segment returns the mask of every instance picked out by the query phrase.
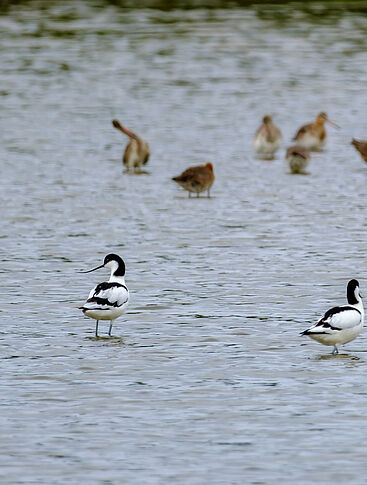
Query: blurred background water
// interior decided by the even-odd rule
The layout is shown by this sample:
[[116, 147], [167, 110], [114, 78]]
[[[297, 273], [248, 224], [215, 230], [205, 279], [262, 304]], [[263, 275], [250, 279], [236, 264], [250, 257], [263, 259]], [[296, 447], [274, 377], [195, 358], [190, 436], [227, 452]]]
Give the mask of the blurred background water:
[[[2, 2], [0, 20], [1, 246], [1, 345], [0, 482], [6, 484], [178, 484], [365, 483], [366, 338], [363, 334], [337, 356], [329, 356], [330, 349], [298, 336], [331, 305], [344, 303], [346, 283], [352, 277], [360, 279], [362, 292], [366, 295], [366, 165], [350, 145], [351, 136], [367, 139], [366, 100], [367, 62], [367, 2], [307, 2], [272, 4], [253, 2], [151, 2], [110, 1]], [[108, 277], [107, 269], [86, 276], [77, 272], [100, 265], [106, 253], [115, 251], [125, 259], [131, 300], [128, 312], [115, 323], [113, 339], [93, 339], [94, 321], [84, 318], [78, 308], [94, 284]], [[308, 176], [291, 176], [282, 157], [298, 126], [311, 121], [321, 109], [342, 128], [338, 131], [330, 128], [326, 151], [313, 155]], [[127, 140], [111, 126], [115, 117], [150, 142], [149, 175], [131, 176], [122, 173], [121, 155]], [[209, 161], [214, 164], [216, 179], [211, 198], [192, 199], [169, 179], [187, 167]], [[252, 137], [265, 113], [271, 113], [284, 134], [284, 146], [273, 163], [256, 160], [252, 152]]]

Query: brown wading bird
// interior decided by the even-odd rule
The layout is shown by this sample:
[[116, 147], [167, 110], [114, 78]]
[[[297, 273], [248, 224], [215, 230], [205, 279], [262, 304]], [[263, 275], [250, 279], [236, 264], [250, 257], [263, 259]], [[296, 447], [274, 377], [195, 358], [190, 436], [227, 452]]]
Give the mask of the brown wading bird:
[[291, 173], [296, 174], [306, 174], [305, 170], [309, 163], [310, 159], [310, 152], [306, 149], [302, 147], [296, 145], [288, 148], [286, 152], [285, 158], [289, 166]]
[[117, 120], [113, 120], [112, 123], [115, 128], [119, 130], [130, 138], [130, 140], [125, 149], [122, 159], [127, 171], [129, 172], [142, 173], [142, 166], [148, 162], [150, 154], [149, 146], [147, 142], [124, 126]]
[[351, 143], [356, 149], [360, 154], [362, 158], [366, 163], [367, 161], [367, 141], [361, 141], [354, 139], [352, 139]]
[[187, 191], [190, 198], [192, 193], [196, 193], [198, 198], [201, 192], [207, 191], [208, 199], [210, 196], [210, 189], [214, 182], [215, 178], [212, 163], [209, 162], [204, 165], [191, 167], [187, 169], [180, 175], [171, 179], [183, 187]]
[[322, 149], [326, 141], [327, 133], [324, 125], [327, 123], [337, 128], [339, 126], [330, 120], [325, 112], [320, 112], [317, 116], [314, 122], [305, 125], [300, 128], [293, 139], [297, 145], [305, 148], [312, 151], [318, 151]]
[[255, 134], [253, 144], [254, 150], [257, 154], [263, 158], [268, 159], [272, 159], [275, 153], [280, 146], [282, 139], [282, 135], [280, 129], [274, 124], [271, 115], [267, 115], [263, 117], [263, 124], [259, 128]]

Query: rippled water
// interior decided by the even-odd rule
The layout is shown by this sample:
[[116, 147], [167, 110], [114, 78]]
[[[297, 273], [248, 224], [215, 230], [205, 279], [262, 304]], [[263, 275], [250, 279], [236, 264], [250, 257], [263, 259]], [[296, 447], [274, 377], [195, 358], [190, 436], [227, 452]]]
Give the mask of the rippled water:
[[[362, 13], [328, 11], [317, 3], [313, 14], [293, 6], [158, 11], [153, 9], [125, 10], [110, 4], [62, 3], [50, 7], [41, 2], [12, 7], [0, 17], [1, 181], [1, 409], [0, 482], [8, 484], [180, 484], [365, 483], [366, 335], [347, 345], [339, 356], [329, 356], [330, 349], [298, 335], [331, 305], [345, 302], [346, 281], [355, 276], [367, 295], [366, 246], [367, 167], [349, 144], [351, 136], [367, 139], [364, 95], [367, 78], [367, 22]], [[113, 339], [93, 339], [94, 321], [84, 318], [78, 308], [94, 284], [109, 276], [105, 270], [87, 275], [77, 272], [99, 265], [107, 252], [117, 252], [125, 259], [131, 300], [128, 312], [115, 323]], [[311, 120], [322, 109], [342, 127], [338, 132], [330, 127], [327, 150], [312, 157], [309, 176], [290, 176], [283, 160], [284, 149], [300, 125]], [[126, 139], [111, 126], [115, 117], [149, 141], [152, 153], [148, 175], [130, 176], [122, 173], [121, 156]], [[217, 175], [211, 198], [191, 199], [169, 179], [189, 166], [212, 160]], [[285, 145], [274, 162], [255, 161], [250, 142], [264, 113], [271, 113], [284, 132]]]

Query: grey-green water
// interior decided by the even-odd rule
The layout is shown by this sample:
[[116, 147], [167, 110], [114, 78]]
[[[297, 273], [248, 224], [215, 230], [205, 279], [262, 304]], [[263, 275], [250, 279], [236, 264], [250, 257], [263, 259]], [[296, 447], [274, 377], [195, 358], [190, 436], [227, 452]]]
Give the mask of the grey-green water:
[[[367, 75], [367, 16], [341, 10], [333, 13], [317, 4], [312, 15], [296, 6], [158, 11], [151, 9], [128, 10], [77, 1], [48, 5], [42, 2], [12, 6], [0, 18], [1, 247], [1, 343], [0, 482], [6, 484], [108, 484], [233, 485], [248, 484], [365, 483], [366, 387], [366, 334], [346, 346], [340, 356], [329, 356], [330, 349], [298, 336], [331, 305], [345, 302], [345, 285], [352, 276], [360, 279], [362, 292], [367, 295], [366, 235], [367, 167], [349, 144], [351, 136], [367, 139], [365, 96]], [[113, 339], [93, 340], [94, 321], [84, 318], [78, 308], [94, 284], [109, 276], [105, 270], [84, 276], [77, 272], [99, 265], [107, 252], [118, 252], [126, 261], [131, 300], [128, 312], [115, 323]], [[330, 128], [327, 150], [312, 157], [309, 176], [290, 176], [283, 160], [284, 150], [299, 125], [312, 120], [321, 109], [342, 127], [338, 132]], [[111, 118], [118, 118], [149, 141], [152, 152], [148, 175], [130, 176], [122, 173], [121, 156], [126, 139], [111, 126]], [[212, 160], [217, 178], [210, 199], [191, 199], [169, 179], [187, 167]], [[255, 161], [250, 143], [263, 114], [271, 112], [284, 133], [284, 146], [274, 162]]]

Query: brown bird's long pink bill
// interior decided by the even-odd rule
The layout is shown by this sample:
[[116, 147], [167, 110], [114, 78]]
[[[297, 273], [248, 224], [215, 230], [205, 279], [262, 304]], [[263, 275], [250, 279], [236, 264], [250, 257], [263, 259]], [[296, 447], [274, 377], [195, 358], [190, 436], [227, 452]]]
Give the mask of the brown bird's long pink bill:
[[340, 126], [338, 125], [334, 122], [329, 119], [326, 120], [327, 123], [335, 128], [340, 129]]
[[131, 138], [136, 138], [137, 136], [137, 135], [128, 129], [117, 120], [114, 119], [112, 122], [113, 126]]

